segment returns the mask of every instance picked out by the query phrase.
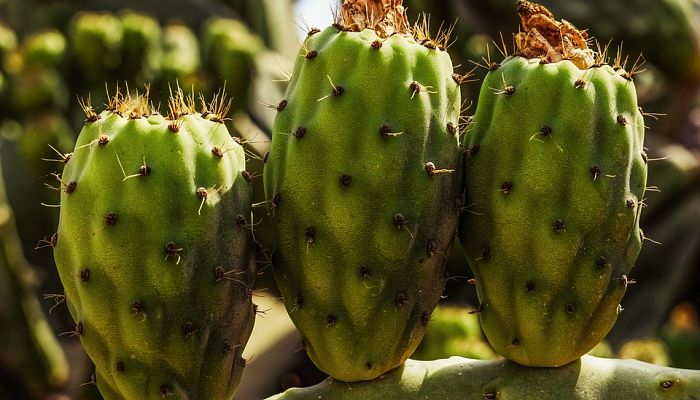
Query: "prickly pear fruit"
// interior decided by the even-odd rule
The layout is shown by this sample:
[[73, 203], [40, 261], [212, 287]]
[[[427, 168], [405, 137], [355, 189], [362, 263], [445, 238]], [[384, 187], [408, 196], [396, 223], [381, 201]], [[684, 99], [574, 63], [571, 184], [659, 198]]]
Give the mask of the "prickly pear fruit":
[[74, 17], [69, 28], [69, 41], [72, 54], [85, 79], [90, 83], [104, 82], [105, 78], [114, 76], [119, 67], [121, 59], [121, 43], [123, 39], [123, 28], [119, 19], [112, 14], [106, 13], [81, 12]]
[[501, 64], [492, 63], [483, 84], [476, 113], [468, 130], [465, 157], [466, 202], [473, 205], [460, 221], [460, 237], [471, 268], [475, 273], [481, 323], [488, 340], [496, 350], [507, 358], [527, 366], [559, 366], [575, 360], [602, 340], [612, 327], [620, 310], [619, 304], [631, 280], [628, 276], [640, 251], [643, 238], [639, 223], [646, 182], [646, 157], [643, 149], [644, 121], [637, 104], [632, 72], [627, 72], [619, 65], [604, 65], [605, 56], [586, 48], [585, 34], [566, 22], [556, 22], [545, 8], [526, 1], [518, 1], [524, 32], [515, 36], [519, 55], [506, 58]]
[[80, 134], [72, 157], [67, 161], [62, 178], [61, 208], [58, 232], [46, 243], [52, 246], [70, 312], [76, 324], [74, 332], [95, 364], [97, 385], [105, 399], [229, 399], [233, 397], [245, 363], [241, 355], [252, 328], [254, 311], [251, 301], [253, 272], [248, 224], [250, 187], [246, 179], [244, 151], [230, 136], [223, 123], [226, 103], [218, 97], [202, 114], [195, 112], [193, 96], [186, 100], [179, 90], [170, 100], [170, 114], [167, 118], [151, 111], [147, 97], [114, 95], [107, 110], [98, 115], [86, 104], [87, 123]]
[[24, 60], [27, 65], [45, 67], [59, 68], [66, 56], [67, 48], [68, 47], [66, 38], [60, 31], [54, 30], [47, 30], [41, 32], [35, 33], [28, 36], [23, 40], [22, 49]]
[[203, 83], [201, 77], [199, 76], [201, 67], [199, 42], [193, 31], [186, 25], [179, 23], [170, 23], [163, 28], [163, 33], [162, 44], [163, 48], [162, 67], [162, 79], [168, 84], [175, 84], [177, 81], [183, 87], [189, 87], [194, 86], [202, 89]]
[[442, 33], [435, 41], [427, 37], [423, 28], [410, 28], [400, 0], [387, 7], [380, 1], [347, 1], [343, 6], [343, 18], [324, 31], [312, 30], [303, 44], [285, 98], [277, 106], [270, 153], [264, 170], [265, 188], [276, 237], [275, 275], [291, 318], [301, 332], [308, 355], [320, 369], [341, 381], [370, 380], [402, 364], [416, 348], [444, 288], [444, 263], [455, 233], [460, 200], [459, 145], [460, 77], [453, 77], [453, 66], [444, 47], [448, 39]]
[[475, 360], [458, 357], [432, 361], [422, 361], [408, 360], [404, 367], [393, 370], [381, 379], [353, 384], [339, 384], [330, 378], [312, 387], [290, 389], [267, 400], [310, 400], [323, 399], [346, 400], [420, 400], [428, 399], [457, 400], [469, 399], [574, 400], [608, 399], [625, 400], [688, 400], [695, 399], [700, 391], [700, 371], [664, 367], [633, 360], [620, 360], [583, 356], [580, 360], [559, 368], [530, 368], [502, 360]]
[[255, 65], [254, 60], [256, 56], [262, 49], [262, 42], [259, 37], [250, 32], [242, 22], [234, 19], [215, 17], [206, 21], [203, 28], [202, 51], [206, 65], [225, 86], [228, 94], [236, 100], [235, 104], [242, 108], [247, 105], [248, 91], [254, 76]]
[[161, 29], [157, 20], [151, 16], [131, 11], [121, 12], [120, 21], [123, 27], [122, 55], [121, 64], [121, 72], [122, 78], [139, 81], [150, 81], [160, 71], [161, 51]]

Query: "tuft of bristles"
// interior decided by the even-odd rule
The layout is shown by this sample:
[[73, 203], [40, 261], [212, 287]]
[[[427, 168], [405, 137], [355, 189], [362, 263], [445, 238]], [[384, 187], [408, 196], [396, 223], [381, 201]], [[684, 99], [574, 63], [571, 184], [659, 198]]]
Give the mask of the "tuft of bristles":
[[[179, 126], [178, 121], [182, 116], [199, 113], [204, 118], [208, 118], [212, 121], [223, 123], [231, 108], [231, 101], [223, 89], [214, 95], [212, 101], [207, 104], [200, 93], [201, 110], [197, 109], [194, 90], [187, 94], [178, 85], [174, 90], [171, 86], [168, 102], [168, 108], [169, 112], [166, 119], [172, 122], [172, 130], [177, 133]], [[150, 87], [146, 85], [143, 92], [136, 91], [132, 93], [127, 86], [123, 92], [117, 84], [115, 93], [111, 94], [107, 91], [107, 99], [106, 110], [124, 118], [133, 119], [143, 118], [158, 113], [150, 99]], [[80, 105], [86, 117], [86, 122], [95, 122], [101, 117], [94, 109], [91, 103], [91, 99], [89, 95], [86, 100], [79, 99]]]
[[517, 11], [520, 17], [523, 31], [515, 35], [515, 43], [518, 54], [528, 58], [539, 58], [545, 63], [552, 63], [564, 60], [569, 60], [581, 69], [587, 69], [595, 65], [600, 59], [594, 50], [588, 47], [588, 35], [586, 30], [580, 30], [566, 20], [557, 21], [554, 16], [548, 9], [541, 5], [524, 0], [517, 0]]

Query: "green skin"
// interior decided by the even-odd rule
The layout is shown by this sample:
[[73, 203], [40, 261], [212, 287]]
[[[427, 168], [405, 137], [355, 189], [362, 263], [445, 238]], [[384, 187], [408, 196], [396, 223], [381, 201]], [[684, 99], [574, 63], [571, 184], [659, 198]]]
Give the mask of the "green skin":
[[198, 76], [201, 67], [199, 42], [193, 31], [185, 25], [181, 24], [171, 24], [164, 27], [163, 32], [163, 36], [162, 79], [164, 84], [163, 91], [167, 90], [168, 85], [174, 85], [177, 81], [181, 87], [190, 87], [193, 85], [201, 90], [203, 85]]
[[161, 29], [157, 20], [150, 16], [143, 14], [132, 12], [125, 12], [119, 17], [123, 28], [122, 56], [121, 65], [121, 73], [124, 79], [128, 79], [130, 82], [137, 81], [149, 81], [160, 71], [161, 51]]
[[[481, 323], [488, 340], [496, 350], [507, 358], [527, 366], [559, 366], [575, 360], [602, 340], [614, 324], [627, 285], [624, 278], [631, 270], [640, 250], [642, 238], [639, 221], [646, 180], [646, 163], [643, 154], [644, 120], [637, 106], [634, 84], [622, 76], [625, 72], [607, 66], [581, 71], [568, 61], [546, 64], [511, 56], [487, 76], [483, 84], [476, 115], [468, 129], [466, 159], [466, 203], [472, 205], [460, 220], [460, 238], [476, 281], [477, 293], [481, 302]], [[576, 80], [585, 85], [576, 88]]]
[[581, 400], [604, 399], [629, 400], [695, 400], [700, 392], [700, 371], [678, 369], [658, 366], [634, 360], [603, 359], [585, 355], [579, 360], [561, 368], [527, 368], [512, 362], [500, 360], [482, 361], [453, 357], [445, 360], [421, 361], [408, 360], [404, 367], [393, 370], [379, 380], [351, 384], [336, 382], [330, 378], [317, 385], [306, 388], [292, 388], [267, 400], [313, 400], [322, 399], [345, 400], [426, 400], [482, 400], [486, 399], [511, 400]]
[[[278, 106], [271, 146], [264, 173], [266, 195], [274, 223], [276, 246], [274, 254], [275, 277], [293, 322], [301, 332], [308, 355], [319, 368], [335, 378], [346, 381], [370, 380], [403, 363], [417, 346], [444, 287], [444, 265], [455, 231], [460, 207], [459, 138], [447, 128], [448, 123], [459, 124], [460, 97], [458, 84], [452, 79], [452, 65], [447, 52], [427, 48], [400, 34], [389, 37], [379, 49], [371, 45], [378, 39], [374, 31], [343, 32], [331, 27], [309, 36], [301, 50], [284, 101]], [[439, 169], [451, 169], [459, 172], [428, 175], [425, 166], [430, 161]], [[397, 136], [383, 136], [379, 129], [385, 125]], [[414, 94], [410, 86], [416, 80], [423, 88]]]
[[[206, 120], [198, 114], [182, 116], [177, 134], [168, 127], [171, 122], [159, 115], [130, 120], [106, 110], [98, 121], [87, 123], [81, 132], [73, 155], [64, 169], [60, 219], [54, 254], [69, 308], [84, 348], [95, 364], [97, 386], [105, 399], [229, 399], [233, 397], [245, 364], [241, 354], [251, 332], [255, 313], [251, 302], [253, 273], [250, 245], [251, 232], [246, 226], [237, 224], [237, 217], [250, 215], [250, 184], [244, 178], [245, 158], [243, 149], [235, 143], [222, 123]], [[197, 188], [206, 188], [207, 196], [204, 200], [198, 195]], [[110, 139], [106, 144], [99, 144], [100, 132]], [[214, 146], [224, 150], [221, 158], [213, 153]], [[144, 164], [150, 168], [147, 175], [139, 175]], [[169, 242], [178, 250], [166, 251]], [[73, 190], [68, 189], [70, 182], [77, 182]]]
[[110, 13], [92, 13], [84, 12], [76, 15], [71, 23], [69, 35], [70, 48], [74, 59], [84, 76], [92, 85], [114, 76], [118, 69], [120, 64], [120, 57], [121, 43], [123, 39], [123, 28], [119, 19]]
[[29, 36], [23, 41], [22, 50], [24, 57], [25, 63], [29, 65], [55, 68], [59, 68], [66, 56], [67, 44], [67, 40], [61, 32], [56, 30], [48, 30], [42, 32], [36, 33]]
[[248, 93], [251, 83], [254, 78], [254, 58], [262, 49], [262, 43], [260, 39], [249, 31], [243, 23], [233, 19], [215, 18], [205, 22], [202, 44], [206, 67], [210, 69], [221, 83], [225, 85], [227, 92], [234, 100], [232, 104], [235, 109], [244, 109], [247, 105]]

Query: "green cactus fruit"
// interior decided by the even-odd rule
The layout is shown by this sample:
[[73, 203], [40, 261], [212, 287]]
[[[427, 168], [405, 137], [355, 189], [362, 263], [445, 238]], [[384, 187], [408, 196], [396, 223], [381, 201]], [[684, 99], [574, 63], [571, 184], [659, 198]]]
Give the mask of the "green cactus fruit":
[[296, 57], [297, 39], [296, 25], [288, 23], [289, 16], [294, 14], [294, 1], [290, 0], [225, 0], [251, 29], [254, 32], [262, 38], [266, 47], [282, 55], [286, 58], [291, 58]]
[[205, 62], [205, 67], [212, 71], [220, 83], [225, 84], [227, 92], [234, 100], [233, 104], [236, 109], [242, 109], [247, 105], [249, 88], [254, 78], [254, 60], [256, 56], [262, 49], [262, 42], [256, 35], [252, 34], [242, 22], [232, 19], [214, 17], [204, 23], [202, 42], [202, 51]]
[[121, 63], [121, 46], [123, 38], [123, 26], [117, 17], [109, 13], [82, 12], [77, 14], [70, 23], [69, 32], [70, 47], [74, 60], [77, 64], [84, 78], [90, 84], [103, 83], [107, 79], [114, 79]]
[[28, 36], [23, 40], [22, 51], [26, 65], [56, 68], [60, 67], [66, 56], [67, 48], [67, 41], [64, 35], [60, 31], [54, 30], [49, 30], [41, 32], [35, 33]]
[[38, 66], [28, 66], [15, 73], [8, 75], [9, 86], [10, 106], [15, 115], [30, 116], [43, 109], [65, 110], [68, 105], [67, 99], [69, 98], [67, 84], [60, 72], [56, 69], [37, 65]]
[[18, 44], [16, 34], [11, 28], [4, 24], [0, 23], [0, 64], [4, 64], [6, 55], [16, 49]]
[[125, 11], [120, 14], [120, 19], [123, 30], [121, 69], [122, 78], [126, 79], [132, 82], [142, 83], [153, 79], [160, 70], [161, 54], [161, 29], [157, 20], [151, 16], [131, 11]]
[[[454, 237], [459, 213], [461, 185], [458, 124], [461, 103], [458, 81], [448, 54], [444, 49], [445, 36], [436, 41], [423, 36], [425, 29], [415, 27], [416, 36], [411, 34], [400, 1], [386, 10], [378, 0], [354, 8], [349, 2], [343, 5], [344, 19], [322, 31], [312, 30], [301, 48], [285, 98], [277, 106], [271, 146], [264, 170], [265, 190], [275, 230], [274, 273], [292, 320], [301, 332], [309, 358], [322, 370], [340, 381], [370, 380], [403, 363], [417, 347], [444, 288], [444, 263]], [[376, 25], [362, 24], [360, 13], [374, 13]]]
[[58, 159], [57, 153], [66, 153], [71, 151], [74, 145], [74, 137], [69, 123], [60, 112], [47, 112], [39, 113], [33, 118], [26, 121], [23, 125], [24, 129], [19, 141], [19, 150], [26, 163], [37, 176], [47, 175], [51, 172], [56, 170], [55, 166], [49, 164], [44, 160], [53, 159]]
[[95, 364], [97, 386], [105, 399], [232, 399], [246, 362], [241, 355], [252, 329], [255, 312], [251, 302], [253, 271], [248, 224], [250, 185], [246, 179], [244, 150], [230, 136], [223, 122], [226, 104], [220, 97], [200, 114], [194, 110], [194, 98], [185, 99], [179, 90], [170, 100], [170, 114], [167, 118], [151, 111], [147, 97], [115, 96], [110, 102], [109, 109], [98, 115], [86, 104], [87, 122], [81, 132], [75, 149], [62, 174], [61, 210], [58, 231], [47, 243], [52, 246], [70, 312], [76, 324], [74, 332]]
[[499, 357], [485, 339], [481, 329], [478, 316], [469, 307], [445, 306], [438, 306], [432, 316], [426, 333], [417, 350], [411, 357], [416, 360], [433, 360], [445, 358], [452, 356], [458, 356], [476, 359], [493, 359]]
[[340, 383], [328, 379], [312, 387], [290, 389], [267, 400], [313, 400], [322, 399], [345, 400], [422, 400], [426, 399], [459, 400], [469, 399], [568, 400], [614, 399], [619, 400], [694, 400], [700, 392], [700, 371], [669, 368], [632, 360], [609, 359], [584, 356], [580, 360], [559, 368], [527, 368], [511, 362], [500, 360], [485, 361], [454, 357], [445, 360], [427, 361], [408, 360], [404, 367], [395, 369], [380, 379], [352, 384]]
[[[603, 64], [604, 57], [585, 47], [585, 36], [569, 24], [554, 22], [547, 10], [525, 1], [518, 1], [524, 32], [515, 36], [519, 55], [491, 65], [483, 84], [476, 113], [468, 130], [465, 156], [466, 202], [473, 205], [460, 221], [460, 237], [470, 266], [475, 275], [481, 323], [488, 340], [497, 351], [509, 359], [528, 366], [560, 366], [575, 360], [599, 343], [611, 329], [621, 309], [619, 305], [628, 285], [634, 281], [628, 277], [638, 255], [644, 238], [639, 226], [646, 181], [646, 156], [643, 149], [644, 123], [636, 98], [633, 72]], [[564, 28], [567, 40], [560, 40]]]
[[651, 338], [634, 339], [624, 343], [618, 351], [618, 357], [622, 359], [632, 359], [663, 366], [670, 366], [669, 348], [660, 339], [649, 337]]
[[195, 86], [204, 92], [204, 83], [201, 76], [200, 46], [197, 38], [193, 31], [184, 24], [176, 23], [167, 24], [163, 29], [162, 46], [163, 50], [162, 57], [162, 79], [166, 86], [173, 85], [177, 82], [183, 87], [190, 87]]

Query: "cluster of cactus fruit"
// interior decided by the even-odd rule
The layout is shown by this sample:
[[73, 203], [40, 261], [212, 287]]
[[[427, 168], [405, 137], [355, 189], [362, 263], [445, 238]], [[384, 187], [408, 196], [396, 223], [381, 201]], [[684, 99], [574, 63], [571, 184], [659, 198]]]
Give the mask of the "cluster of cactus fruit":
[[[556, 19], [545, 8], [523, 0], [517, 2], [523, 32], [515, 36], [516, 52], [499, 63], [490, 62], [474, 117], [463, 116], [460, 86], [470, 78], [456, 73], [448, 54], [449, 30], [431, 37], [427, 22], [410, 26], [401, 0], [345, 0], [334, 25], [323, 30], [311, 29], [303, 43], [285, 95], [277, 105], [270, 152], [264, 156], [265, 201], [273, 228], [272, 257], [275, 277], [289, 315], [302, 335], [304, 348], [319, 369], [344, 382], [369, 381], [401, 368], [418, 346], [445, 287], [447, 255], [457, 232], [473, 271], [480, 304], [477, 310], [486, 338], [497, 352], [510, 360], [509, 377], [545, 377], [526, 366], [555, 367], [573, 363], [601, 341], [613, 325], [644, 237], [638, 226], [646, 182], [643, 115], [637, 105], [633, 71], [625, 71], [619, 59], [608, 66], [606, 54], [589, 49], [586, 33]], [[114, 94], [101, 114], [85, 103], [86, 123], [60, 177], [61, 209], [57, 234], [50, 239], [75, 331], [95, 364], [95, 382], [105, 398], [233, 398], [245, 361], [241, 356], [256, 316], [252, 298], [255, 242], [251, 217], [251, 173], [246, 171], [246, 154], [223, 125], [229, 105], [222, 95], [196, 109], [194, 96], [173, 92], [166, 117], [153, 110], [147, 94]], [[445, 396], [463, 364], [457, 359], [440, 365], [409, 363], [387, 381], [378, 393], [391, 398], [413, 398], [402, 392], [387, 393], [388, 382], [407, 388], [428, 371], [443, 371], [440, 379], [426, 379], [424, 388], [411, 394]], [[631, 364], [632, 374], [650, 384], [658, 371]], [[678, 381], [699, 378], [690, 372], [663, 380], [661, 388], [669, 392]], [[220, 21], [221, 29], [211, 31], [209, 50], [231, 33]], [[478, 379], [493, 379], [496, 362], [463, 370], [482, 371]], [[586, 376], [598, 376], [595, 358], [583, 358]], [[210, 52], [212, 62], [233, 69], [231, 62]], [[484, 398], [497, 398], [499, 392], [490, 388]]]

